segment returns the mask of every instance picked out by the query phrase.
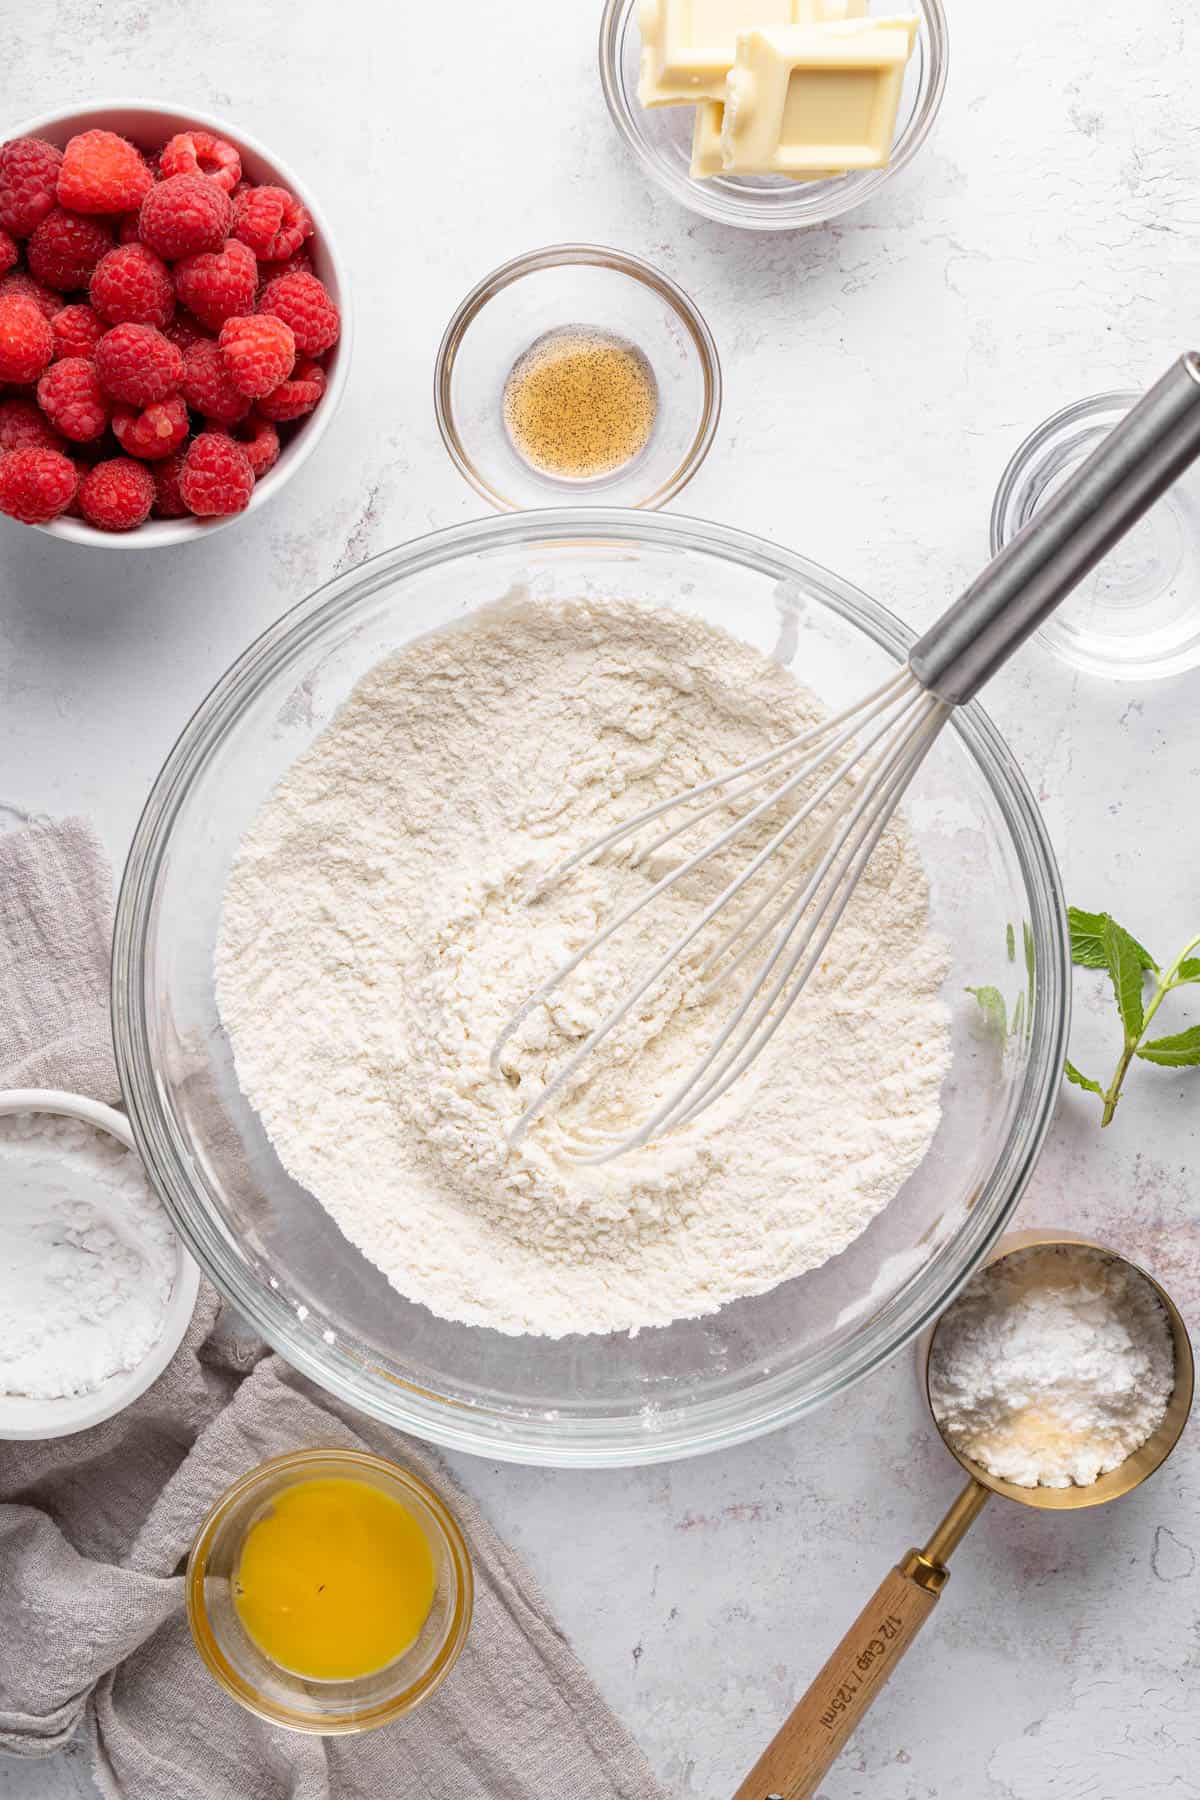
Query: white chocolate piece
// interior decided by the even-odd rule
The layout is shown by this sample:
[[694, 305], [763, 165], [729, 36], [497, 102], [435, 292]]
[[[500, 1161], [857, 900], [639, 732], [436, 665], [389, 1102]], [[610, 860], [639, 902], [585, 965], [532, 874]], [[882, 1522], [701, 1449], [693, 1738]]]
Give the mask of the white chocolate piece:
[[[696, 179], [710, 178], [723, 173], [721, 136], [724, 110], [723, 103], [706, 99], [698, 104], [696, 112], [689, 174]], [[845, 174], [846, 170], [828, 169], [788, 178], [798, 183], [837, 178]]]
[[722, 168], [725, 173], [811, 177], [830, 169], [861, 170], [886, 166], [891, 153], [905, 68], [915, 43], [919, 19], [907, 16], [893, 19], [857, 18], [838, 23], [748, 31], [739, 35], [736, 62], [727, 79], [722, 134]]
[[814, 24], [826, 18], [840, 19], [865, 13], [867, 0], [640, 0], [638, 14], [642, 43], [638, 96], [643, 107], [689, 104], [705, 99], [723, 100], [725, 79], [734, 62], [738, 33], [751, 28]]

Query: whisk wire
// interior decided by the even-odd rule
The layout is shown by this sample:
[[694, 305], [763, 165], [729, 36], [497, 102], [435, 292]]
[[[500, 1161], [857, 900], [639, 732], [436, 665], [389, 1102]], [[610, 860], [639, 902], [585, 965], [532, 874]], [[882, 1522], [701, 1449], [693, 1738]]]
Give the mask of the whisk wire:
[[[646, 1143], [657, 1134], [688, 1123], [726, 1091], [772, 1037], [795, 1002], [846, 909], [859, 876], [888, 823], [895, 804], [911, 780], [940, 727], [945, 708], [931, 698], [897, 745], [878, 759], [864, 783], [863, 792], [814, 876], [793, 904], [771, 954], [746, 987], [741, 1000], [703, 1058], [688, 1073], [665, 1102], [638, 1129], [625, 1135], [575, 1132], [577, 1139], [605, 1144], [603, 1150], [571, 1157], [578, 1162], [601, 1163]], [[844, 850], [845, 854], [803, 936], [765, 997], [761, 993], [808, 907]], [[821, 935], [791, 993], [774, 1017], [770, 1016], [819, 929]], [[696, 1090], [759, 999], [752, 1018], [706, 1083]]]

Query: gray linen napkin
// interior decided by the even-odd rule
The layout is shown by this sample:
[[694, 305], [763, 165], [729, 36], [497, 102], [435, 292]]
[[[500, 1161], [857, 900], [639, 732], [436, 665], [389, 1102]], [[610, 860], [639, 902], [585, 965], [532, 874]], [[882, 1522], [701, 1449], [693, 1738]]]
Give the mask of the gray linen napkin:
[[[529, 1574], [427, 1448], [354, 1413], [312, 1386], [224, 1319], [214, 1290], [203, 1284], [189, 1332], [167, 1371], [136, 1404], [105, 1424], [67, 1439], [0, 1445], [0, 1749], [28, 1756], [50, 1754], [84, 1721], [101, 1790], [124, 1800], [570, 1800], [664, 1800], [648, 1768], [553, 1623]], [[243, 1711], [212, 1682], [193, 1649], [184, 1614], [180, 1564], [208, 1506], [235, 1477], [283, 1449], [329, 1444], [362, 1447], [389, 1456], [434, 1483], [457, 1514], [471, 1547], [477, 1583], [474, 1623], [460, 1662], [439, 1692], [408, 1718], [360, 1737], [313, 1739], [272, 1728]], [[78, 819], [0, 839], [0, 1087], [38, 1082], [112, 1098], [117, 1092], [107, 1025], [109, 871], [90, 828]]]

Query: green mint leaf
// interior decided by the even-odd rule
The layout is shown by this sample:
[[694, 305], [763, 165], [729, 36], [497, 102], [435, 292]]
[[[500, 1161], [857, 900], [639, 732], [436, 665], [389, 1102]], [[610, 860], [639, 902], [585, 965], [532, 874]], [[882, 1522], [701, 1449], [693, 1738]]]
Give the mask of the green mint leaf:
[[1194, 1025], [1179, 1033], [1154, 1040], [1140, 1046], [1137, 1052], [1139, 1058], [1167, 1067], [1200, 1066], [1200, 1025]]
[[1074, 1085], [1095, 1094], [1103, 1099], [1105, 1093], [1099, 1083], [1083, 1075], [1068, 1059], [1065, 1065], [1065, 1074], [1068, 1081]]
[[[1104, 942], [1104, 930], [1106, 923], [1113, 923], [1107, 913], [1091, 913], [1071, 906], [1068, 911], [1072, 960], [1078, 966], [1101, 969], [1109, 968], [1109, 961]], [[1142, 945], [1127, 932], [1125, 933], [1145, 970], [1156, 970], [1159, 966]]]
[[1028, 922], [1023, 922], [1022, 927], [1024, 955], [1031, 999], [1034, 991], [1036, 975], [1036, 947], [1032, 929]]
[[982, 986], [980, 987], [968, 987], [965, 991], [973, 995], [978, 1004], [987, 1027], [998, 1035], [1002, 1041], [1006, 1038], [1008, 1029], [1006, 1004], [1000, 991], [995, 986]]
[[1200, 982], [1200, 958], [1189, 958], [1180, 963], [1175, 978], [1173, 985], [1180, 985], [1193, 982]]
[[1142, 1030], [1144, 1021], [1143, 984], [1145, 953], [1132, 936], [1107, 915], [1103, 915], [1102, 941], [1119, 1013], [1124, 1027], [1127, 1045], [1135, 1043]]
[[1006, 925], [1006, 940], [1007, 956], [1010, 963], [1015, 961], [1015, 934], [1013, 925], [1011, 922]]
[[1012, 1014], [1009, 1031], [1012, 1038], [1018, 1038], [1024, 1034], [1026, 1013], [1026, 993], [1019, 993]]

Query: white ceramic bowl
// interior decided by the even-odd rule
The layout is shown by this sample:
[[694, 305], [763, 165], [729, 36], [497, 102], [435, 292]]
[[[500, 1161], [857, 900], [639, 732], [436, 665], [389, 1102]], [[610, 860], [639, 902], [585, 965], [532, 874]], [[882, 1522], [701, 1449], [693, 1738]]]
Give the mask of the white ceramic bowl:
[[316, 408], [284, 444], [275, 466], [257, 482], [248, 507], [241, 513], [218, 518], [150, 520], [130, 533], [100, 532], [81, 519], [63, 516], [40, 529], [55, 537], [90, 546], [124, 550], [162, 547], [188, 542], [250, 516], [278, 492], [311, 455], [331, 421], [343, 395], [350, 362], [352, 322], [346, 273], [325, 217], [311, 192], [286, 165], [240, 128], [191, 107], [182, 109], [149, 101], [118, 99], [98, 102], [89, 107], [40, 115], [3, 131], [2, 139], [37, 135], [61, 147], [78, 132], [100, 128], [116, 131], [145, 146], [163, 144], [174, 134], [198, 126], [234, 143], [251, 178], [286, 187], [304, 202], [314, 221], [314, 236], [308, 242], [315, 270], [341, 311], [341, 335], [326, 360], [327, 388]]
[[[167, 1366], [185, 1334], [195, 1306], [199, 1282], [199, 1269], [177, 1238], [175, 1278], [160, 1337], [146, 1358], [135, 1369], [112, 1376], [93, 1392], [54, 1399], [38, 1399], [0, 1394], [0, 1440], [47, 1439], [75, 1434], [117, 1414], [147, 1390]], [[127, 1119], [113, 1108], [85, 1097], [57, 1090], [0, 1090], [0, 1116], [39, 1111], [74, 1118], [112, 1135], [131, 1151], [136, 1149]]]

